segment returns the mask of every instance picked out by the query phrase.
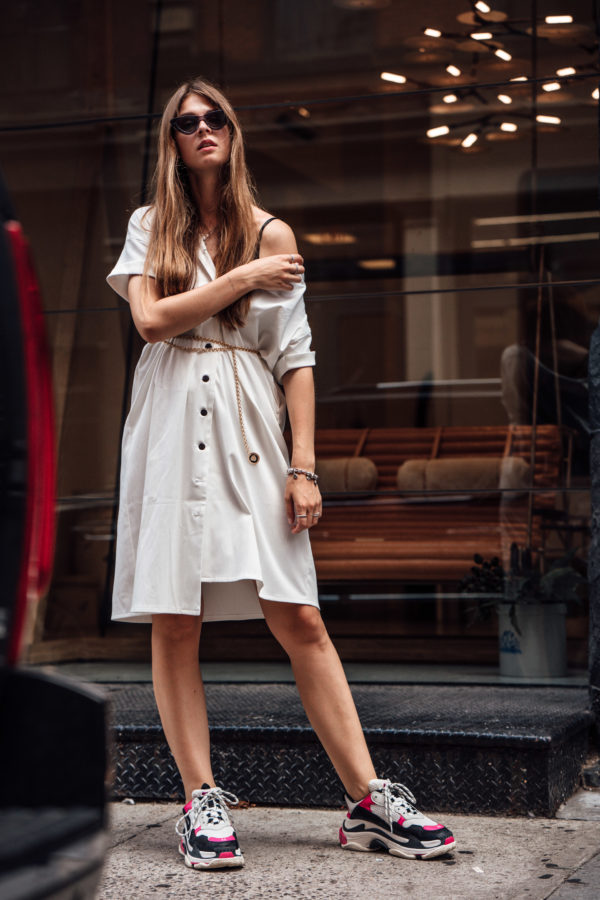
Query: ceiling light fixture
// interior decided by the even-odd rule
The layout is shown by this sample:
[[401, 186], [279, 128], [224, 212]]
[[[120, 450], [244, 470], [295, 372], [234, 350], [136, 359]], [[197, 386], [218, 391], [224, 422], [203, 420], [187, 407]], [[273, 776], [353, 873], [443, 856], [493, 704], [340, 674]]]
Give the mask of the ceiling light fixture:
[[481, 41], [492, 40], [493, 34], [489, 32], [476, 32], [470, 34], [470, 38], [474, 40]]
[[357, 242], [357, 237], [351, 233], [343, 232], [318, 232], [314, 233], [306, 233], [301, 236], [311, 244], [320, 245], [339, 245], [352, 244]]
[[556, 116], [545, 115], [539, 114], [536, 117], [536, 121], [543, 124], [549, 124], [560, 125], [562, 120]]
[[500, 129], [505, 132], [517, 132], [518, 128], [517, 124], [510, 122], [502, 122], [500, 125]]
[[594, 100], [598, 100], [600, 97], [600, 90], [598, 87], [593, 90], [591, 95]]
[[478, 135], [475, 133], [471, 133], [463, 139], [461, 143], [462, 147], [466, 148], [470, 147], [476, 143], [478, 139]]
[[498, 100], [504, 104], [508, 105], [512, 103], [512, 99], [513, 98], [508, 95], [504, 94], [499, 94], [498, 96]]
[[545, 17], [545, 24], [571, 24], [573, 21], [573, 15], [549, 15]]
[[371, 270], [390, 270], [396, 268], [396, 260], [391, 258], [383, 258], [379, 259], [367, 259], [358, 261], [358, 266], [364, 269]]
[[561, 84], [558, 82], [552, 82], [548, 83], [542, 84], [542, 90], [549, 92], [556, 91], [561, 89]]
[[556, 70], [556, 75], [561, 77], [565, 77], [576, 74], [576, 68], [571, 66], [562, 68]]
[[491, 7], [486, 3], [482, 0], [478, 0], [475, 4], [476, 9], [482, 13], [486, 14], [491, 12]]
[[440, 30], [428, 27], [424, 29], [424, 34], [434, 38], [439, 38], [442, 36], [442, 32]]
[[383, 80], [401, 84], [405, 84], [407, 80], [405, 76], [399, 74], [388, 72], [382, 72], [379, 77]]
[[456, 94], [451, 93], [443, 96], [443, 99], [442, 97], [444, 103], [451, 104], [457, 102], [459, 98]]
[[447, 125], [430, 128], [427, 132], [427, 138], [433, 138], [445, 135], [449, 133], [450, 129]]
[[454, 65], [451, 64], [446, 67], [446, 71], [451, 75], [455, 77], [459, 77], [462, 74], [460, 68]]
[[506, 51], [507, 50], [501, 49], [499, 48], [494, 51], [495, 55], [505, 61], [510, 61], [512, 58], [511, 54]]
[[518, 76], [510, 78], [511, 83], [512, 82], [523, 82], [528, 81], [527, 76], [521, 75], [523, 76]]

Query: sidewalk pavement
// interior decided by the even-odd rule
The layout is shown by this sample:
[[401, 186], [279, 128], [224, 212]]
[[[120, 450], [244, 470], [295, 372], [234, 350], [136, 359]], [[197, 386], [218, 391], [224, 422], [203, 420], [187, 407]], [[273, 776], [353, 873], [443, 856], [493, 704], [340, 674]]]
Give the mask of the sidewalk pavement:
[[490, 817], [428, 814], [452, 828], [458, 843], [453, 853], [430, 861], [405, 860], [382, 854], [342, 851], [336, 838], [344, 810], [266, 807], [233, 808], [232, 814], [245, 860], [244, 868], [197, 872], [187, 868], [177, 850], [178, 839], [173, 830], [182, 808], [177, 804], [115, 802], [110, 805], [111, 839], [97, 900], [144, 900], [148, 898], [197, 898], [253, 900], [345, 900], [350, 893], [368, 900], [394, 900], [405, 896], [419, 900], [574, 900], [596, 900], [600, 895], [600, 791], [581, 791], [561, 809], [556, 819]]

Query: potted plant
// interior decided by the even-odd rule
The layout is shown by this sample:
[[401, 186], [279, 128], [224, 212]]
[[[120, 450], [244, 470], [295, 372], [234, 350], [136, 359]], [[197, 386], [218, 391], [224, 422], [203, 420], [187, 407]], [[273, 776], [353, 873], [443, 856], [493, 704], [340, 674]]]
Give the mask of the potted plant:
[[470, 573], [459, 583], [459, 592], [477, 595], [476, 617], [485, 618], [493, 609], [498, 613], [500, 674], [513, 677], [564, 677], [567, 671], [566, 656], [566, 620], [567, 604], [572, 601], [580, 602], [578, 587], [586, 580], [575, 567], [575, 550], [570, 550], [565, 556], [555, 560], [543, 572], [539, 561], [534, 563], [530, 548], [520, 548], [513, 542], [510, 552], [510, 567], [507, 573], [496, 556], [488, 562], [476, 553]]

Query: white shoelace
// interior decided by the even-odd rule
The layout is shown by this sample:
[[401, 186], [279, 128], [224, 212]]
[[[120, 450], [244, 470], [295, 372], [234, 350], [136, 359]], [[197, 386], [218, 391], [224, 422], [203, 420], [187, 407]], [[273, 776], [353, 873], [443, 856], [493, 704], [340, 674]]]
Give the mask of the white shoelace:
[[[214, 787], [204, 792], [199, 790], [192, 792], [192, 807], [176, 822], [175, 831], [181, 837], [187, 837], [197, 828], [199, 820], [202, 824], [216, 825], [230, 821], [227, 806], [236, 806], [240, 800], [233, 794], [218, 787]], [[189, 818], [189, 826], [185, 828], [186, 818]], [[182, 822], [184, 825], [183, 830], [179, 829]]]
[[391, 829], [396, 813], [401, 813], [418, 814], [418, 811], [414, 805], [416, 803], [416, 799], [412, 793], [405, 785], [398, 783], [387, 782], [382, 789], [385, 813]]

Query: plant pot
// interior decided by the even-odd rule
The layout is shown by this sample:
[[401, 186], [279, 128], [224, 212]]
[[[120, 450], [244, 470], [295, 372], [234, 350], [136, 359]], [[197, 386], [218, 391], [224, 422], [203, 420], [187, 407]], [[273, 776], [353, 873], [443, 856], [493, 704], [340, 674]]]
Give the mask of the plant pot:
[[500, 674], [504, 676], [517, 677], [565, 677], [567, 673], [566, 646], [566, 605], [561, 603], [543, 604], [516, 604], [516, 618], [521, 634], [516, 632], [509, 618], [510, 604], [503, 604], [498, 608]]

